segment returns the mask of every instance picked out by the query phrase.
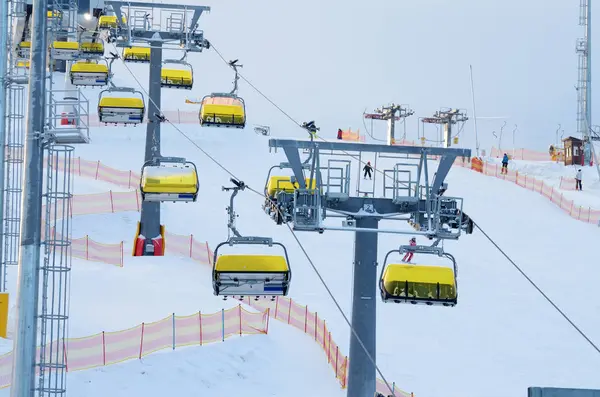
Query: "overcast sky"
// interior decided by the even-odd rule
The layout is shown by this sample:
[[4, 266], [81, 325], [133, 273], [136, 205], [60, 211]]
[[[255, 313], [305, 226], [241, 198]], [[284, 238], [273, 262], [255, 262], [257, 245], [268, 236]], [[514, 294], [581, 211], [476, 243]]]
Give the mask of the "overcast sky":
[[[227, 59], [239, 58], [244, 67], [242, 71], [261, 90], [298, 121], [316, 120], [324, 135], [334, 135], [338, 127], [363, 129], [362, 112], [392, 102], [409, 104], [416, 112], [407, 123], [408, 139], [417, 138], [418, 116], [429, 116], [441, 107], [458, 107], [467, 109], [469, 116], [473, 116], [468, 64], [473, 65], [477, 117], [507, 117], [502, 146], [512, 148], [512, 132], [517, 124], [516, 145], [545, 150], [555, 139], [555, 132], [560, 122], [566, 137], [576, 129], [576, 103], [577, 57], [575, 53], [575, 39], [583, 35], [583, 28], [578, 26], [579, 0], [504, 0], [504, 1], [476, 0], [371, 0], [367, 2], [352, 0], [307, 0], [303, 1], [241, 0], [209, 0], [203, 3], [212, 7], [211, 13], [202, 17], [201, 24], [207, 37]], [[294, 128], [293, 124], [246, 84], [242, 82], [239, 94], [247, 100], [249, 122], [271, 125], [274, 131]], [[208, 79], [206, 88], [225, 90], [231, 85], [231, 71], [210, 51], [195, 60], [196, 79]], [[503, 119], [478, 119], [478, 127], [482, 148], [489, 148], [494, 142], [492, 130], [499, 134]], [[461, 143], [474, 147], [474, 128], [470, 120], [461, 133]], [[375, 133], [383, 139], [385, 132], [385, 123], [376, 123]], [[426, 130], [427, 137], [435, 138], [435, 127], [430, 125]]]

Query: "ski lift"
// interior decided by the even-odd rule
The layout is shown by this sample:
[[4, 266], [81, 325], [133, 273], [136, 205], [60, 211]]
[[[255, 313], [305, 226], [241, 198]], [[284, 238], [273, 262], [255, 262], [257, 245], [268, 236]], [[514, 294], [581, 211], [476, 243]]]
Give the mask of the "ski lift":
[[[162, 69], [161, 70], [161, 87], [175, 88], [192, 89], [193, 83], [193, 69], [190, 64], [183, 60], [164, 60]], [[182, 65], [183, 68], [166, 68], [164, 64]]]
[[16, 63], [16, 68], [23, 69], [29, 69], [30, 67], [30, 61], [27, 59], [18, 59]]
[[82, 54], [87, 55], [97, 55], [102, 56], [104, 53], [104, 45], [101, 39], [97, 37], [99, 32], [93, 32], [87, 31], [81, 33], [80, 38], [80, 49]]
[[102, 61], [100, 60], [86, 59], [75, 62], [71, 67], [70, 74], [71, 83], [76, 86], [104, 86], [108, 84], [110, 69], [106, 60]]
[[[284, 165], [277, 165], [270, 168], [266, 179], [264, 191], [265, 200], [263, 206], [263, 210], [279, 225], [285, 222], [291, 221], [291, 214], [293, 213], [294, 197], [296, 191], [300, 186], [295, 176], [272, 176], [272, 171], [277, 168], [284, 168]], [[309, 189], [316, 189], [316, 177], [312, 179], [305, 176], [305, 186]], [[304, 168], [309, 168], [310, 164], [303, 164]]]
[[[246, 296], [254, 296], [256, 301], [261, 297], [271, 297], [272, 301], [277, 296], [284, 296], [288, 294], [292, 274], [287, 251], [284, 245], [274, 241], [268, 237], [242, 237], [235, 226], [236, 214], [233, 207], [233, 201], [238, 192], [246, 187], [244, 182], [230, 179], [235, 186], [229, 188], [223, 187], [224, 191], [233, 191], [230, 200], [230, 204], [227, 208], [228, 216], [228, 227], [234, 236], [228, 237], [227, 241], [218, 244], [214, 251], [213, 266], [213, 287], [215, 295], [224, 297], [235, 296], [242, 299]], [[278, 246], [283, 250], [283, 255], [249, 254], [219, 254], [225, 245], [259, 245], [271, 247]]]
[[[118, 27], [117, 19], [117, 15], [103, 15], [99, 17], [98, 22], [98, 29], [114, 29]], [[127, 21], [125, 15], [123, 15], [122, 18], [122, 23], [126, 25]]]
[[244, 128], [246, 123], [246, 116], [245, 103], [242, 98], [237, 96], [239, 74], [237, 68], [244, 66], [236, 64], [238, 60], [229, 61], [229, 65], [235, 70], [234, 87], [230, 93], [214, 93], [205, 96], [202, 100], [199, 115], [200, 126], [206, 126]]
[[254, 128], [255, 133], [258, 134], [265, 136], [271, 135], [270, 134], [270, 127], [268, 126], [260, 125], [256, 125]]
[[55, 20], [60, 18], [62, 15], [61, 11], [57, 10], [48, 10], [47, 13], [47, 19], [51, 20]]
[[127, 47], [123, 49], [122, 57], [125, 62], [129, 62], [148, 63], [150, 62], [150, 51], [151, 51], [150, 47]]
[[23, 41], [19, 43], [17, 51], [20, 58], [29, 58], [31, 53], [31, 41]]
[[119, 124], [137, 124], [142, 123], [145, 111], [145, 104], [143, 94], [135, 89], [126, 87], [112, 87], [100, 92], [98, 102], [98, 111], [99, 121], [106, 124], [110, 123]]
[[197, 169], [194, 163], [188, 161], [184, 158], [170, 157], [159, 157], [152, 160], [145, 162], [142, 168], [140, 183], [140, 188], [142, 200], [148, 202], [161, 202], [170, 201], [195, 202], [199, 191], [199, 183]]
[[79, 42], [75, 41], [53, 41], [50, 48], [51, 52], [51, 57], [57, 60], [71, 60], [78, 59], [80, 55], [80, 46]]
[[[452, 255], [444, 252], [442, 248], [436, 247], [439, 240], [432, 246], [411, 246], [403, 245], [397, 250], [392, 250], [386, 254], [380, 277], [379, 285], [382, 301], [387, 302], [433, 305], [452, 306], [457, 305], [457, 267], [455, 259]], [[388, 257], [394, 253], [400, 254], [410, 253], [430, 255], [435, 255], [451, 262], [452, 267], [424, 265], [405, 263], [388, 263]]]

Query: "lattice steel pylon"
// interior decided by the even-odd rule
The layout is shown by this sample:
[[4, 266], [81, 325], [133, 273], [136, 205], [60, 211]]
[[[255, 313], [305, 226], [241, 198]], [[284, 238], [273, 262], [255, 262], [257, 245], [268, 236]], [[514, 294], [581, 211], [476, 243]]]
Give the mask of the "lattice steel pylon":
[[23, 151], [25, 106], [25, 86], [28, 82], [27, 68], [17, 68], [20, 44], [26, 33], [26, 24], [30, 10], [25, 1], [19, 0], [11, 0], [3, 3], [0, 18], [2, 41], [2, 48], [0, 58], [5, 60], [2, 71], [0, 96], [2, 101], [0, 107], [0, 139], [5, 146], [5, 150], [0, 154], [0, 173], [3, 183], [0, 195], [0, 201], [3, 211], [0, 212], [0, 233], [1, 237], [0, 258], [0, 291], [7, 291], [8, 268], [18, 264], [20, 209], [22, 182]]
[[[443, 147], [448, 148], [452, 145], [452, 126], [461, 122], [461, 128], [468, 119], [466, 110], [453, 108], [442, 108], [441, 110], [436, 112], [433, 117], [421, 118], [422, 124], [426, 123], [443, 125], [443, 136], [441, 140], [443, 144]], [[423, 139], [424, 137], [424, 131], [423, 133]], [[458, 133], [455, 137], [457, 138]]]
[[[385, 120], [388, 122], [387, 135], [387, 145], [393, 145], [396, 143], [395, 130], [395, 122], [408, 117], [414, 114], [414, 111], [407, 105], [393, 104], [385, 106], [374, 110], [374, 113], [364, 113], [364, 119], [381, 120]], [[405, 139], [406, 131], [405, 129], [403, 139]], [[406, 123], [403, 124], [406, 130], [406, 124]]]
[[584, 27], [584, 38], [577, 38], [576, 47], [576, 51], [578, 55], [578, 79], [576, 88], [577, 90], [577, 133], [583, 139], [589, 137], [588, 126], [592, 126], [591, 113], [591, 37], [591, 28], [590, 7], [589, 0], [580, 0], [580, 6], [579, 25]]
[[[161, 113], [161, 85], [162, 53], [163, 49], [178, 49], [190, 52], [201, 52], [210, 45], [205, 39], [203, 31], [198, 28], [198, 21], [203, 12], [210, 11], [210, 7], [197, 5], [162, 4], [146, 2], [126, 2], [111, 0], [105, 0], [104, 5], [112, 7], [118, 25], [114, 32], [114, 39], [117, 47], [131, 47], [137, 42], [147, 43], [150, 48], [150, 67], [148, 91], [149, 101], [147, 113], [148, 122], [146, 134], [145, 163], [161, 157], [161, 123], [164, 119]], [[162, 227], [160, 223], [160, 202], [143, 200], [142, 204], [138, 235], [136, 237], [134, 252], [138, 252], [139, 245], [143, 244], [141, 252], [144, 256], [164, 255], [164, 247], [162, 240]]]

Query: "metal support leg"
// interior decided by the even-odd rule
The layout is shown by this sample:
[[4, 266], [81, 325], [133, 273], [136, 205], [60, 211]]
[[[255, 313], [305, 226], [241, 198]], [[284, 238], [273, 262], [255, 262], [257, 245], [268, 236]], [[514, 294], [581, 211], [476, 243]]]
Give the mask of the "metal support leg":
[[[354, 280], [353, 289], [352, 326], [371, 357], [375, 360], [376, 354], [376, 290], [378, 274], [377, 269], [377, 257], [378, 233], [360, 232], [356, 231], [355, 235]], [[349, 357], [348, 397], [369, 397], [374, 395], [376, 388], [376, 369], [356, 337], [351, 333]], [[378, 228], [379, 219], [368, 217], [356, 219], [356, 228]]]
[[[145, 157], [145, 161], [149, 161], [156, 157], [160, 156], [160, 142], [161, 134], [159, 118], [161, 99], [161, 79], [162, 57], [162, 42], [151, 42], [149, 85], [148, 121], [146, 137]], [[145, 251], [149, 247], [153, 247], [151, 239], [160, 236], [160, 202], [147, 202], [143, 201], [141, 208], [141, 223], [140, 232], [146, 239], [144, 255], [154, 255], [153, 251]]]
[[42, 204], [41, 189], [43, 182], [43, 173], [42, 136], [45, 117], [44, 100], [44, 87], [47, 58], [46, 54], [47, 0], [33, 0], [33, 27], [32, 32], [29, 95], [29, 104], [27, 112], [24, 176], [25, 181], [22, 202], [21, 233], [21, 246], [19, 260], [17, 299], [17, 332], [15, 332], [11, 397], [32, 397], [35, 384], [35, 373], [37, 334], [40, 255], [41, 233], [41, 208]]

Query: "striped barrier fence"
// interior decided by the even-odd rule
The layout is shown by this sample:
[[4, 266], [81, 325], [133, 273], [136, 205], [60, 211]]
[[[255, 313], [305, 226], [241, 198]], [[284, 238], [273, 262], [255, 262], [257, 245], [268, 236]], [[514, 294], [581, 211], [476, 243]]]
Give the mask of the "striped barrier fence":
[[[139, 359], [157, 351], [168, 349], [174, 350], [178, 347], [197, 345], [198, 346], [223, 341], [235, 335], [268, 334], [268, 309], [258, 313], [248, 312], [239, 305], [237, 307], [209, 314], [197, 313], [187, 316], [177, 316], [173, 314], [153, 323], [143, 323], [129, 329], [113, 332], [103, 332], [86, 337], [62, 339], [45, 348], [46, 355], [52, 353], [54, 361], [62, 354], [67, 373], [110, 365], [133, 359]], [[12, 372], [12, 352], [0, 356], [0, 389], [10, 387]], [[38, 363], [41, 356], [41, 348], [37, 347]]]

